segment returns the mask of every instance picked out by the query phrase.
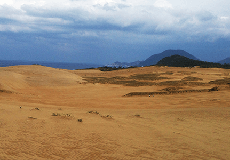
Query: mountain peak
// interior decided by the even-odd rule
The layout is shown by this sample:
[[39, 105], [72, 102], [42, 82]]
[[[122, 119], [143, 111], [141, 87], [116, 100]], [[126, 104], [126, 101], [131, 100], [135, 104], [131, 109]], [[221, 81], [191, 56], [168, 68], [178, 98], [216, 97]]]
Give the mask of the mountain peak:
[[151, 56], [144, 61], [137, 61], [129, 63], [125, 62], [118, 62], [118, 61], [113, 63], [113, 64], [106, 65], [106, 66], [111, 67], [122, 67], [139, 66], [146, 66], [155, 65], [161, 60], [166, 57], [169, 57], [173, 55], [178, 55], [186, 57], [193, 60], [200, 60], [198, 59], [194, 56], [183, 50], [176, 50], [168, 49], [170, 50], [166, 50], [161, 53], [155, 54]]
[[166, 50], [161, 53], [157, 54], [155, 54], [151, 56], [144, 61], [139, 64], [142, 66], [148, 66], [157, 64], [157, 62], [166, 57], [169, 57], [173, 55], [178, 55], [186, 57], [190, 59], [196, 60], [200, 60], [198, 59], [194, 56], [183, 50], [173, 50], [169, 49], [171, 50]]

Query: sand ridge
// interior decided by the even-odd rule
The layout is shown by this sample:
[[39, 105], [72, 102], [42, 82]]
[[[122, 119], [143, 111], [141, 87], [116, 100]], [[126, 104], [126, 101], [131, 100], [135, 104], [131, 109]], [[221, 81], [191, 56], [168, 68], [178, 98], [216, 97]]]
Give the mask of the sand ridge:
[[[105, 72], [96, 69], [82, 70], [69, 70], [57, 69], [36, 65], [30, 66], [17, 66], [0, 68], [0, 147], [0, 159], [98, 159], [230, 159], [229, 139], [230, 135], [229, 80], [229, 70], [221, 69], [189, 68], [157, 67], [145, 67], [125, 69]], [[135, 96], [123, 96], [131, 93], [139, 93]], [[187, 90], [197, 92], [183, 92]], [[168, 94], [155, 94], [165, 92]], [[218, 88], [210, 91], [214, 87]]]

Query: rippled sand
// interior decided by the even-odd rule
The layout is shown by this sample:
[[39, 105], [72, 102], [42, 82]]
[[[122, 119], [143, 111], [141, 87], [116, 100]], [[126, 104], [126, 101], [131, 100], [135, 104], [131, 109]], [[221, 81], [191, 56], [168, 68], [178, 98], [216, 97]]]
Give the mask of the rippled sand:
[[17, 66], [0, 68], [0, 159], [6, 160], [31, 159], [115, 159], [198, 159], [230, 159], [230, 110], [229, 105], [230, 81], [229, 70], [219, 69], [185, 68], [157, 67], [146, 67], [103, 72], [98, 70], [78, 70], [72, 71], [33, 65], [34, 66]]

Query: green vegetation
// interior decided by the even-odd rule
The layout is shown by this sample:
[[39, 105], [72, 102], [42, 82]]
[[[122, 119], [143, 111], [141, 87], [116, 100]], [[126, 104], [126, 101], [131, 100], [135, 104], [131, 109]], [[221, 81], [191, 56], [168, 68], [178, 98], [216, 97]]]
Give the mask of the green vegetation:
[[127, 68], [123, 67], [119, 66], [121, 67], [109, 67], [105, 66], [103, 67], [99, 67], [98, 69], [102, 71], [110, 71], [123, 69], [134, 68], [136, 67], [131, 66]]
[[173, 56], [163, 58], [163, 59], [159, 61], [156, 65], [161, 66], [179, 67], [189, 67], [200, 66], [202, 68], [221, 68], [230, 69], [230, 65], [229, 64], [225, 64], [223, 65], [219, 63], [210, 62], [195, 60], [190, 59], [186, 57], [178, 55], [171, 55]]

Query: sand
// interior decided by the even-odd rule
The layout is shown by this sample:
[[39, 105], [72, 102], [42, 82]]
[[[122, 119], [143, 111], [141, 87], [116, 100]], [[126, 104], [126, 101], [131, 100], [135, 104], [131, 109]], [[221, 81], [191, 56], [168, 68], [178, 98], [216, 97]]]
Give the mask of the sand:
[[57, 69], [36, 65], [24, 66], [4, 67], [0, 68], [0, 160], [37, 159], [41, 160], [50, 159], [128, 159], [178, 159], [225, 160], [230, 159], [230, 109], [229, 105], [230, 81], [230, 70], [212, 68], [208, 69], [198, 68], [148, 67], [144, 67], [111, 71], [101, 71], [96, 69], [84, 70], [71, 70]]

